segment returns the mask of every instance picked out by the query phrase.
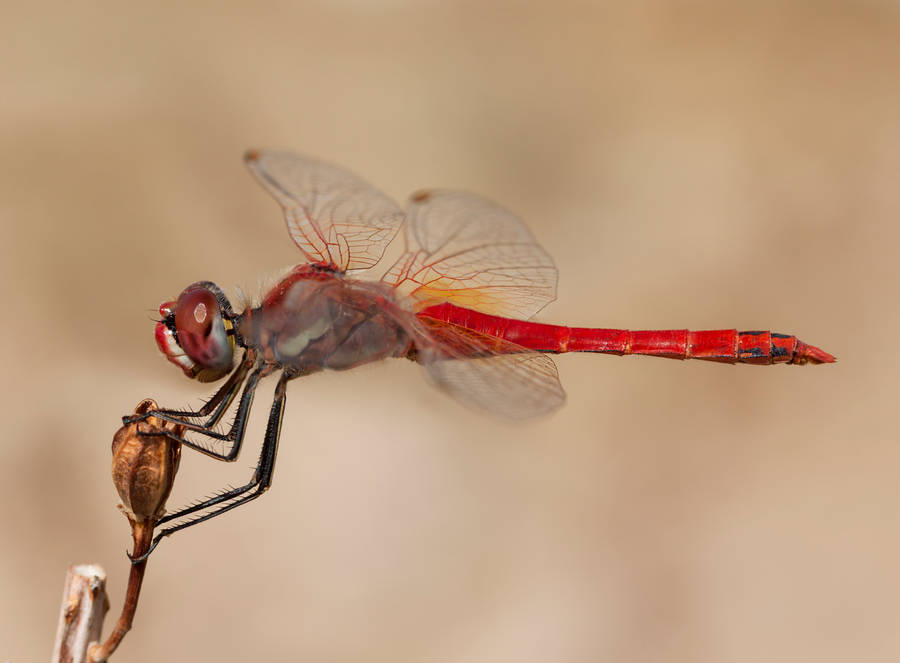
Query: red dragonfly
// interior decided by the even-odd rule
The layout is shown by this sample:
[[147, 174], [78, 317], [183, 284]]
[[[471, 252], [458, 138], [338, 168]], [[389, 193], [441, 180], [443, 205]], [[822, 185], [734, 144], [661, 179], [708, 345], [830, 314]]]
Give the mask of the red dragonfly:
[[[226, 442], [226, 452], [185, 438], [182, 443], [219, 460], [233, 461], [238, 457], [257, 384], [262, 377], [280, 372], [259, 462], [250, 481], [165, 517], [162, 524], [189, 516], [193, 518], [160, 530], [153, 547], [165, 536], [223, 513], [259, 496], [271, 486], [288, 380], [327, 369], [342, 370], [390, 357], [408, 358], [420, 363], [437, 386], [464, 403], [515, 419], [545, 414], [559, 407], [566, 399], [550, 354], [569, 352], [640, 354], [680, 359], [694, 358], [725, 363], [794, 364], [834, 362], [833, 356], [790, 335], [758, 331], [636, 331], [570, 327], [533, 322], [529, 319], [556, 297], [557, 269], [520, 219], [496, 204], [470, 193], [437, 190], [414, 193], [405, 212], [385, 194], [342, 168], [285, 152], [251, 151], [243, 157], [252, 174], [283, 208], [290, 236], [306, 258], [264, 295], [261, 304], [236, 313], [221, 289], [209, 281], [189, 285], [176, 300], [162, 303], [155, 337], [160, 350], [188, 376], [207, 383], [230, 376], [203, 407], [195, 411], [162, 409], [144, 414], [181, 424], [210, 440]], [[405, 223], [405, 252], [381, 279], [364, 278]], [[226, 433], [216, 427], [239, 393], [235, 419]]]

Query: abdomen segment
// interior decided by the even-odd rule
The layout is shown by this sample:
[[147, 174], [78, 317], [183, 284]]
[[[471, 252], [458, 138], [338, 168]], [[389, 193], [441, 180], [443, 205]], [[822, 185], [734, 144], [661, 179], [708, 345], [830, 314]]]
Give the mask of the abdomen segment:
[[425, 309], [418, 314], [457, 325], [491, 336], [499, 337], [528, 349], [553, 353], [576, 352], [591, 352], [621, 355], [638, 354], [678, 359], [700, 359], [725, 363], [773, 364], [778, 363], [802, 364], [835, 362], [835, 358], [817, 347], [806, 344], [794, 336], [766, 331], [712, 330], [708, 331], [670, 330], [639, 331], [570, 327], [517, 320], [489, 315], [445, 303]]

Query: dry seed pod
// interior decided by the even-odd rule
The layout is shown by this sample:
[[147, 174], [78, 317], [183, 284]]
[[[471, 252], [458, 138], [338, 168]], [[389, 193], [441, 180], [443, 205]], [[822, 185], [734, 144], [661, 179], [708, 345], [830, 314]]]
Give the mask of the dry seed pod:
[[[171, 491], [180, 458], [181, 444], [174, 439], [157, 433], [169, 432], [179, 436], [185, 432], [183, 426], [162, 421], [152, 416], [145, 420], [124, 425], [115, 434], [112, 445], [112, 477], [126, 513], [136, 524], [150, 521], [154, 524], [165, 514], [165, 503]], [[136, 406], [135, 415], [141, 415], [157, 408], [156, 402], [147, 398]]]
[[[186, 428], [150, 416], [146, 420], [124, 425], [115, 433], [112, 445], [112, 478], [123, 504], [122, 508], [130, 523], [134, 545], [132, 555], [137, 559], [149, 551], [154, 528], [165, 512], [165, 503], [171, 491], [180, 458], [181, 443], [160, 433], [168, 433], [181, 437]], [[115, 651], [122, 639], [132, 626], [147, 562], [143, 559], [131, 565], [124, 604], [115, 628], [102, 645], [94, 643], [89, 650], [89, 662], [102, 663]], [[157, 408], [155, 401], [147, 398], [136, 406], [135, 415], [143, 415]]]

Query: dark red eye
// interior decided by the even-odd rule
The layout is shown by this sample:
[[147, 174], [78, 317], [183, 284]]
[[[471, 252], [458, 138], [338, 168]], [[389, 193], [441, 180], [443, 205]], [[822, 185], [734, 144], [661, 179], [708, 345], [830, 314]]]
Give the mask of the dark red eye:
[[213, 292], [202, 284], [195, 284], [187, 288], [182, 292], [174, 306], [174, 325], [178, 344], [184, 352], [199, 368], [198, 379], [216, 379], [232, 366], [234, 341], [228, 333], [218, 300]]
[[210, 291], [200, 287], [189, 287], [179, 296], [175, 309], [175, 322], [179, 343], [186, 352], [196, 360], [195, 353], [202, 355], [201, 348], [205, 340], [209, 335], [213, 322], [218, 316], [218, 304], [214, 296]]

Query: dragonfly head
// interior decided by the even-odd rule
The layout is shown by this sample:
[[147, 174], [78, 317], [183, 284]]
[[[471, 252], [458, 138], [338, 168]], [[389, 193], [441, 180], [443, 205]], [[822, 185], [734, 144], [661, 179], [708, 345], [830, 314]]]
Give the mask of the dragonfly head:
[[234, 315], [230, 303], [221, 290], [214, 283], [203, 281], [188, 286], [175, 301], [164, 302], [158, 309], [162, 318], [156, 325], [155, 334], [157, 345], [168, 360], [180, 367], [187, 376], [203, 382], [210, 382], [220, 379], [230, 372], [233, 365], [235, 340]]

